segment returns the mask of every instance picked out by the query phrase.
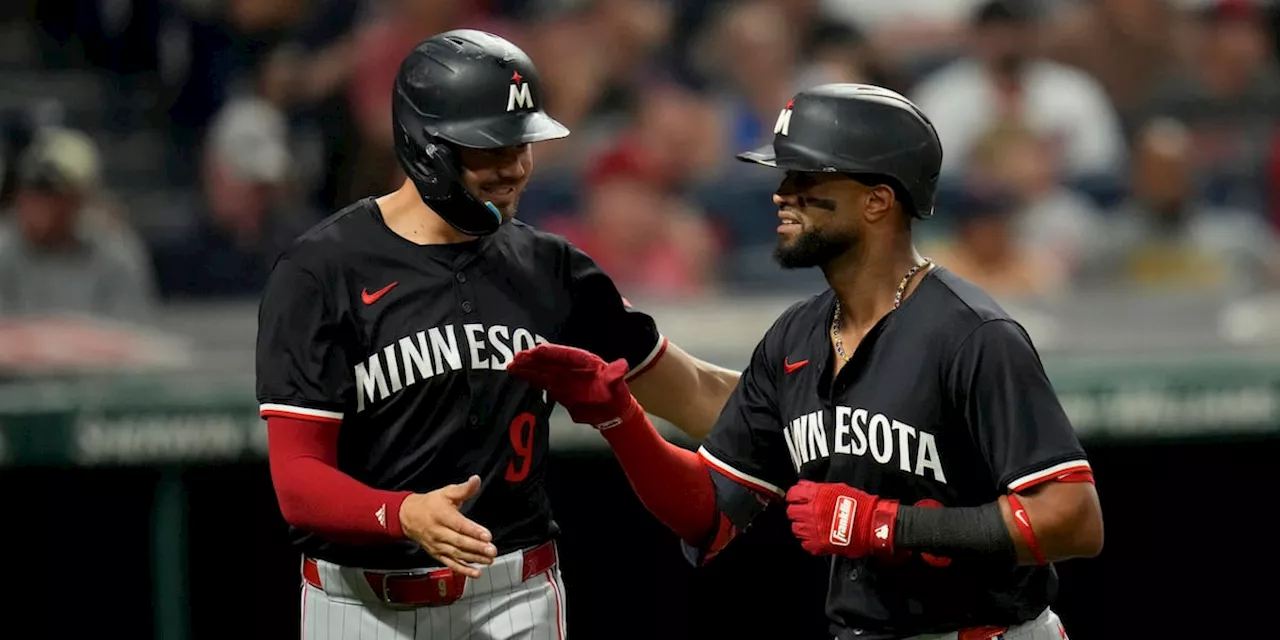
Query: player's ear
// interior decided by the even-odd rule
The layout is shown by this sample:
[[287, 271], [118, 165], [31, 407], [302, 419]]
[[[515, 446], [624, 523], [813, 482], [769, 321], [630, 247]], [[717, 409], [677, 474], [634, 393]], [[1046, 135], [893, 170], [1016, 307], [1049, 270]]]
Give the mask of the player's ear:
[[863, 203], [863, 215], [867, 222], [874, 223], [884, 219], [892, 214], [896, 200], [895, 193], [889, 185], [882, 184], [864, 187]]

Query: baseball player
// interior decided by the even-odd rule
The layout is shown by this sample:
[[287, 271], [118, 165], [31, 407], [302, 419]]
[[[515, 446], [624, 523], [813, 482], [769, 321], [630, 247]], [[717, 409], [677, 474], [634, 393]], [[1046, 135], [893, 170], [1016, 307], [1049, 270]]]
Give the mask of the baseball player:
[[1058, 586], [1053, 561], [1097, 555], [1102, 545], [1102, 519], [1089, 465], [1024, 329], [981, 290], [916, 254], [911, 238], [912, 218], [931, 216], [942, 151], [930, 120], [902, 95], [873, 85], [822, 85], [796, 95], [779, 115], [773, 144], [738, 157], [787, 172], [774, 197], [781, 221], [776, 256], [785, 268], [820, 267], [831, 288], [790, 308], [769, 328], [714, 429], [696, 454], [665, 442], [654, 431], [627, 389], [626, 364], [565, 346], [544, 345], [517, 354], [506, 371], [547, 390], [575, 419], [601, 429], [644, 505], [682, 538], [693, 561], [707, 562], [769, 505], [783, 505], [803, 549], [831, 560], [826, 610], [832, 635], [842, 640], [880, 638], [1018, 639], [1045, 640], [1067, 637], [1051, 607]]
[[303, 638], [349, 639], [564, 638], [565, 614], [555, 538], [557, 534], [544, 483], [551, 404], [543, 392], [503, 372], [513, 353], [542, 344], [568, 344], [628, 364], [626, 376], [645, 405], [699, 439], [709, 430], [737, 382], [738, 374], [691, 358], [661, 336], [652, 318], [630, 307], [592, 259], [556, 236], [536, 231], [512, 218], [532, 167], [531, 143], [565, 137], [569, 130], [543, 112], [539, 74], [526, 54], [506, 40], [477, 30], [443, 32], [421, 43], [404, 61], [394, 86], [395, 149], [408, 180], [394, 194], [358, 201], [304, 233], [276, 263], [261, 302], [257, 343], [257, 398], [268, 425], [270, 469], [281, 510], [303, 559]]

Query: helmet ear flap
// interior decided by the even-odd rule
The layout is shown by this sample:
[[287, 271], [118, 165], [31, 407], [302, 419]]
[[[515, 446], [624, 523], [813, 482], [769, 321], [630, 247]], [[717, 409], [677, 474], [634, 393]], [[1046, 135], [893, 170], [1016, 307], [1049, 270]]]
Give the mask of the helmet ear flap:
[[403, 170], [416, 187], [423, 201], [457, 229], [468, 235], [481, 236], [494, 233], [502, 223], [503, 216], [493, 205], [477, 200], [465, 187], [461, 179], [461, 162], [456, 148], [453, 144], [425, 134], [418, 140], [401, 126], [397, 128], [395, 143], [396, 152]]
[[459, 163], [455, 150], [447, 143], [428, 137], [423, 144], [416, 144], [408, 132], [402, 130], [398, 133], [402, 139], [397, 141], [401, 163], [407, 174], [412, 180], [425, 200], [436, 201], [448, 199], [454, 185], [460, 178], [458, 169]]

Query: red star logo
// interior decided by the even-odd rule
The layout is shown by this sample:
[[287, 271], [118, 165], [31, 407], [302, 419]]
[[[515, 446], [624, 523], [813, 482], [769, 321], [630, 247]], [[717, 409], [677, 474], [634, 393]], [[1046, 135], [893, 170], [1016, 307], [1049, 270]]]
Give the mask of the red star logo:
[[512, 78], [512, 82], [517, 83], [517, 84], [521, 82], [523, 78], [518, 71], [514, 71]]
[[791, 99], [787, 104], [785, 108], [787, 109], [785, 110], [789, 110], [793, 109], [794, 104], [795, 100]]

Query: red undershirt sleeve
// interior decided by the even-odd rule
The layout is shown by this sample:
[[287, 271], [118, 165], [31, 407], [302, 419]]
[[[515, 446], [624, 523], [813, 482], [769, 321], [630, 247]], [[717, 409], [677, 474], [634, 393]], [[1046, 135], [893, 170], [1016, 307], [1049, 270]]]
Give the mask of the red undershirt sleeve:
[[381, 540], [389, 542], [404, 539], [398, 512], [404, 499], [413, 492], [378, 490], [361, 483], [337, 468], [339, 422], [272, 416], [267, 419], [269, 467], [282, 516], [290, 525], [336, 540]]
[[650, 512], [688, 544], [702, 545], [713, 532], [717, 517], [714, 488], [709, 474], [697, 454], [667, 442], [654, 428], [638, 404], [633, 404], [622, 423], [602, 432], [612, 449], [638, 498]]

